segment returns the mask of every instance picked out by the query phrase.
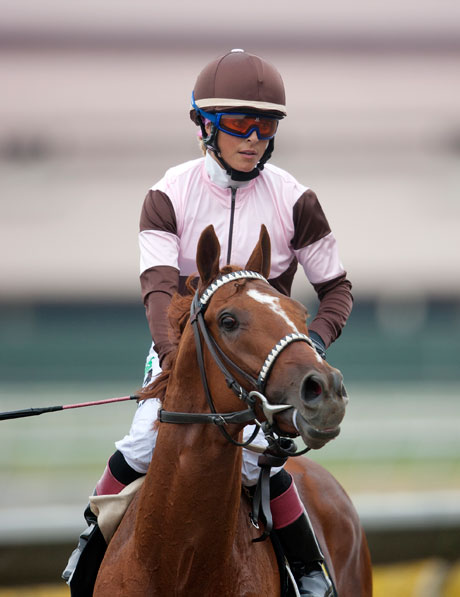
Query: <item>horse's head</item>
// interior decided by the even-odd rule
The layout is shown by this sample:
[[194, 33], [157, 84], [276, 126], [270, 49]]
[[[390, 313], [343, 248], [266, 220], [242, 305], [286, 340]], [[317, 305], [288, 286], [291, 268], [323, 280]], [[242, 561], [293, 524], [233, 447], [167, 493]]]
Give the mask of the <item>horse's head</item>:
[[[338, 435], [345, 410], [347, 399], [340, 371], [332, 367], [318, 355], [308, 337], [306, 309], [298, 302], [281, 294], [266, 282], [270, 269], [270, 239], [264, 225], [261, 230], [259, 240], [241, 276], [237, 275], [234, 279], [219, 270], [220, 245], [213, 227], [209, 226], [201, 235], [197, 251], [197, 263], [201, 281], [197, 294], [206, 302], [204, 316], [206, 327], [227, 367], [242, 386], [249, 390], [258, 389], [272, 403], [292, 406], [275, 416], [278, 429], [287, 434], [299, 434], [309, 447], [317, 449]], [[212, 367], [213, 356], [207, 354], [206, 367]], [[243, 275], [249, 272], [257, 272], [261, 277]]]

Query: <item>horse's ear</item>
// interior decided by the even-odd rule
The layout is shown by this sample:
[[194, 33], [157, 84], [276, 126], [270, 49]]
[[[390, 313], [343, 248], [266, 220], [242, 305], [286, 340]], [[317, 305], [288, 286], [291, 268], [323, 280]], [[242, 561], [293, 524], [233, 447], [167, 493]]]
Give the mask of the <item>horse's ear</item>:
[[201, 280], [204, 285], [207, 285], [217, 277], [219, 272], [220, 244], [216, 235], [213, 225], [210, 225], [204, 229], [200, 236], [197, 247], [197, 255], [196, 259], [198, 270]]
[[262, 224], [258, 241], [246, 265], [246, 270], [255, 271], [262, 274], [266, 278], [268, 278], [270, 272], [271, 258], [271, 247], [270, 238], [266, 227]]

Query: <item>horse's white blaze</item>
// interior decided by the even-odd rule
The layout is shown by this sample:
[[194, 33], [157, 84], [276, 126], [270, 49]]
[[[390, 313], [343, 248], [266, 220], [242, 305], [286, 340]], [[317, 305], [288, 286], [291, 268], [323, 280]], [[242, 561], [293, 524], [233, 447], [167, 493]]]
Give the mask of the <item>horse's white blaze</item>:
[[260, 303], [269, 305], [270, 309], [276, 314], [280, 316], [289, 326], [294, 332], [300, 333], [296, 326], [281, 307], [279, 298], [259, 292], [259, 291], [254, 289], [250, 289], [247, 293], [253, 299]]
[[[282, 318], [289, 326], [295, 332], [300, 333], [296, 326], [281, 307], [280, 302], [278, 297], [274, 297], [260, 292], [254, 289], [250, 289], [247, 293], [249, 296], [260, 303], [269, 305], [270, 309], [276, 314], [282, 317]], [[322, 363], [322, 358], [313, 347], [311, 347], [315, 354], [316, 358], [318, 362]]]

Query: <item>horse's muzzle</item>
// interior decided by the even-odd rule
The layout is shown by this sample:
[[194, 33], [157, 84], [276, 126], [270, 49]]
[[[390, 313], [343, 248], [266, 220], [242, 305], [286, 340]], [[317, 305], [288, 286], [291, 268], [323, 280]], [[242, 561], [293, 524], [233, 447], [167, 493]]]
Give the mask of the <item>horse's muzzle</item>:
[[340, 433], [340, 424], [344, 416], [348, 398], [343, 382], [343, 377], [340, 371], [327, 365], [325, 372], [316, 371], [309, 373], [303, 378], [300, 389], [301, 406], [298, 410], [296, 425], [306, 444], [315, 449], [321, 447]]

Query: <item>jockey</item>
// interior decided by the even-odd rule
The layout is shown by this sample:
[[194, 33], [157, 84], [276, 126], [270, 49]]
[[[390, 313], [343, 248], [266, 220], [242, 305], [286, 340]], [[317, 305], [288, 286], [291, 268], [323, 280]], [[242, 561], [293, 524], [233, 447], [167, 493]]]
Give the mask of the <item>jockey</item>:
[[[280, 122], [286, 115], [284, 85], [281, 76], [271, 63], [237, 48], [208, 64], [199, 75], [192, 93], [190, 117], [198, 127], [204, 156], [172, 168], [149, 191], [143, 205], [140, 221], [141, 287], [147, 318], [153, 341], [146, 365], [144, 385], [148, 384], [167, 365], [172, 346], [168, 336], [167, 310], [174, 292], [185, 292], [185, 279], [196, 272], [195, 254], [199, 235], [208, 224], [213, 224], [222, 247], [221, 264], [245, 264], [257, 240], [261, 224], [265, 224], [271, 237], [272, 253], [269, 281], [280, 292], [289, 296], [294, 275], [299, 262], [319, 298], [318, 311], [309, 326], [309, 333], [319, 354], [324, 358], [327, 347], [339, 336], [352, 308], [351, 286], [339, 258], [336, 241], [314, 192], [301, 184], [287, 172], [267, 163], [273, 153], [275, 136]], [[291, 475], [282, 466], [271, 470], [270, 492], [274, 529], [287, 557], [298, 585], [300, 596], [327, 597], [334, 594], [324, 563], [324, 557], [305, 508], [299, 498]], [[152, 426], [157, 417], [158, 401], [152, 399], [140, 403], [128, 434], [115, 444], [117, 448], [96, 487], [97, 495], [115, 494], [147, 471], [156, 441]], [[97, 522], [88, 511], [89, 529], [83, 533], [63, 575], [70, 585], [74, 596], [78, 594], [78, 567], [87, 566], [88, 556], [83, 557], [92, 540], [99, 541]], [[244, 448], [242, 473], [243, 485], [250, 487], [256, 484], [260, 469], [257, 464], [258, 454]], [[245, 440], [253, 432], [253, 426], [247, 426], [244, 431]], [[265, 440], [261, 432], [255, 441], [263, 445]]]

